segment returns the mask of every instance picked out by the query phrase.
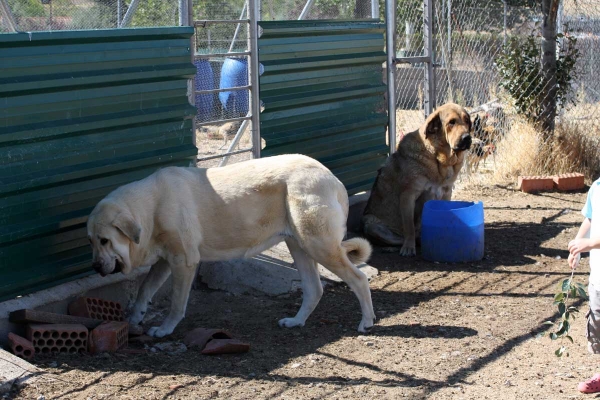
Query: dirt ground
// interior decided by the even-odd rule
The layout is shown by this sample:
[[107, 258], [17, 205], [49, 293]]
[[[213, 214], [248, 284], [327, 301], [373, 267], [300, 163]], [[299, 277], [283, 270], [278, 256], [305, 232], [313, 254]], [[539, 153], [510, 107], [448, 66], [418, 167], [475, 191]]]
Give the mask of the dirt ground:
[[[162, 351], [133, 354], [56, 356], [37, 360], [36, 364], [55, 376], [15, 390], [9, 397], [22, 399], [111, 399], [319, 399], [323, 398], [434, 399], [584, 399], [576, 390], [577, 383], [600, 370], [598, 359], [586, 353], [583, 316], [577, 319], [571, 333], [576, 343], [567, 345], [571, 357], [559, 359], [553, 353], [559, 346], [547, 338], [535, 339], [541, 323], [555, 315], [552, 300], [558, 281], [568, 277], [566, 245], [574, 235], [582, 218], [579, 212], [585, 200], [585, 193], [526, 195], [508, 187], [483, 187], [456, 192], [455, 199], [484, 201], [486, 254], [481, 262], [463, 265], [429, 263], [420, 258], [404, 259], [378, 248], [370, 263], [381, 271], [371, 282], [372, 298], [379, 320], [370, 335], [359, 334], [356, 330], [361, 318], [357, 299], [345, 285], [328, 286], [318, 307], [303, 328], [287, 330], [277, 327], [278, 318], [294, 315], [301, 302], [300, 292], [275, 298], [251, 294], [236, 296], [203, 288], [192, 291], [187, 315], [172, 336], [149, 344], [130, 344], [135, 348], [151, 348], [155, 343], [180, 341], [187, 332], [196, 327], [225, 328], [252, 346], [249, 354], [206, 357], [191, 349], [181, 353]], [[585, 257], [576, 275], [579, 282], [587, 283], [588, 261]]]

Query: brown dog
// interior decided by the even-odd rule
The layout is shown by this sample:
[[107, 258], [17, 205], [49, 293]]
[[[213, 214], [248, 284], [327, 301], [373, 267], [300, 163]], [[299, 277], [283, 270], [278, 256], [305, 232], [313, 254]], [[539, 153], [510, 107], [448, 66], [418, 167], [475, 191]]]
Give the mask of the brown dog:
[[363, 231], [372, 240], [384, 245], [401, 246], [400, 254], [406, 256], [416, 255], [416, 239], [419, 235], [422, 209], [425, 202], [434, 199], [450, 200], [454, 183], [463, 164], [466, 152], [471, 146], [471, 119], [465, 109], [453, 103], [448, 103], [436, 109], [419, 129], [404, 136], [397, 147], [397, 151], [390, 156], [384, 166], [380, 169], [362, 218]]

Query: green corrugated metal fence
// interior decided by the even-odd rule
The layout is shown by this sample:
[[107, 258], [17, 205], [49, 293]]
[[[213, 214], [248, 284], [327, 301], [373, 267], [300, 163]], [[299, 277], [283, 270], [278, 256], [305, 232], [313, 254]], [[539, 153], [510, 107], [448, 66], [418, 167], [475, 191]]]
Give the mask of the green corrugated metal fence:
[[0, 300], [24, 294], [90, 273], [91, 250], [87, 242], [85, 224], [89, 212], [100, 199], [116, 187], [148, 175], [160, 167], [170, 165], [189, 165], [197, 152], [192, 140], [192, 117], [197, 112], [187, 101], [187, 82], [195, 73], [190, 54], [191, 27], [20, 33], [0, 34]]
[[258, 22], [263, 31], [259, 41], [259, 62], [265, 67], [260, 79], [260, 97], [265, 107], [260, 117], [261, 135], [267, 144], [261, 152], [262, 156], [290, 153], [301, 153], [316, 158], [329, 168], [345, 185], [350, 194], [370, 189], [379, 168], [387, 157], [386, 132], [387, 118], [384, 96], [386, 89], [382, 79], [382, 64], [386, 59], [384, 51], [384, 25], [375, 20], [347, 21], [265, 21]]

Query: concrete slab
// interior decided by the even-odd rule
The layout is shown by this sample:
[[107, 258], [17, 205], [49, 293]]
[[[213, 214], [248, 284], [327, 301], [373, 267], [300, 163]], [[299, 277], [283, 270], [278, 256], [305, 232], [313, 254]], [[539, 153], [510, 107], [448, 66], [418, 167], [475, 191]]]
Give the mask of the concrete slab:
[[0, 395], [7, 393], [15, 386], [21, 385], [25, 382], [30, 383], [39, 378], [44, 372], [35, 366], [24, 360], [10, 353], [0, 349]]

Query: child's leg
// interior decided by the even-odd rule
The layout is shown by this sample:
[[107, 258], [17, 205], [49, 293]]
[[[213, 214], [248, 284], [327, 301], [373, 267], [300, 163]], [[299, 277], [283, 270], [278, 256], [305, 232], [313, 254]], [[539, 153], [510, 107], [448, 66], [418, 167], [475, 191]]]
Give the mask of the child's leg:
[[591, 282], [588, 287], [589, 301], [589, 305], [590, 309], [586, 315], [587, 320], [586, 335], [588, 342], [588, 351], [593, 354], [600, 354], [600, 288], [596, 288]]

